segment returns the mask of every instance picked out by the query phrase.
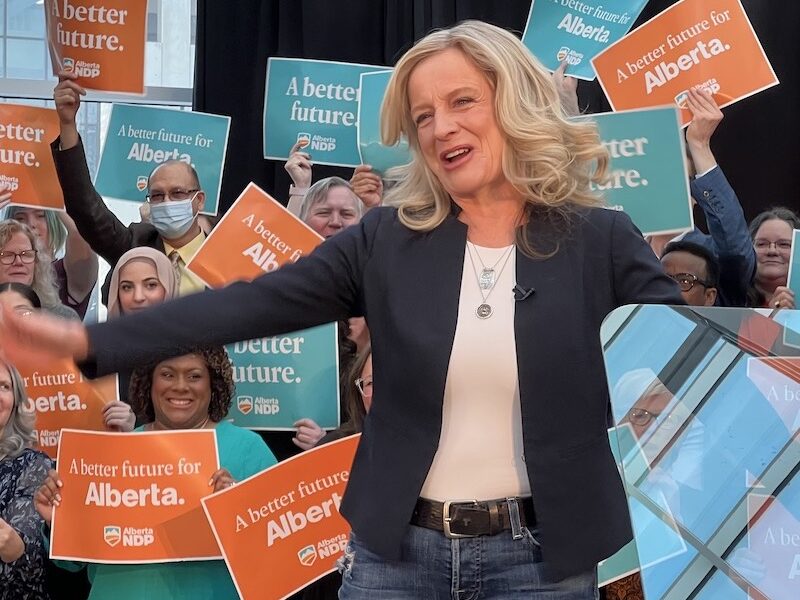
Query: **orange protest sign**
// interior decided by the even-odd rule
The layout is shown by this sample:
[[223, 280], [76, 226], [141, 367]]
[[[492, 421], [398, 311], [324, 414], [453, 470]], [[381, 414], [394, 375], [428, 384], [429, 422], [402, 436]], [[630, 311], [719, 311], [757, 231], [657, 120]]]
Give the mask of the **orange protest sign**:
[[55, 74], [60, 70], [71, 71], [78, 75], [78, 84], [88, 89], [134, 94], [144, 94], [144, 54], [145, 50], [147, 2], [143, 0], [136, 1], [124, 0], [45, 0], [45, 13], [50, 53]]
[[354, 435], [308, 451], [280, 463], [226, 490], [203, 499], [202, 503], [240, 596], [245, 599], [281, 600], [335, 569], [336, 561], [344, 552], [350, 528], [339, 512], [339, 507], [348, 479], [360, 435]]
[[211, 429], [126, 433], [101, 433], [64, 429], [61, 434], [58, 456], [58, 471], [63, 483], [61, 490], [62, 502], [54, 509], [51, 531], [50, 557], [61, 559], [108, 563], [150, 563], [219, 558], [219, 550], [201, 507], [200, 499], [211, 491], [208, 480], [219, 467], [215, 432]]
[[693, 118], [687, 107], [687, 89], [699, 85], [711, 89], [718, 105], [723, 107], [777, 84], [778, 80], [739, 0], [681, 0], [612, 45], [591, 60], [598, 79], [615, 111], [676, 103], [681, 109], [681, 123], [686, 126]]
[[310, 252], [322, 241], [321, 237], [255, 184], [250, 183], [220, 221], [188, 264], [187, 268], [194, 273], [209, 287], [220, 287], [237, 280], [251, 280], [267, 272], [274, 271], [287, 262], [295, 262], [302, 256]]
[[105, 430], [102, 412], [103, 407], [108, 403], [119, 399], [117, 377], [113, 375], [95, 380], [85, 380], [74, 362], [64, 359], [50, 361], [42, 361], [35, 364], [15, 364], [23, 378], [28, 396], [29, 406], [36, 412], [36, 431], [39, 448], [55, 459], [59, 438], [59, 431], [63, 428], [100, 431]]
[[0, 104], [0, 184], [8, 184], [14, 204], [64, 210], [63, 194], [57, 176], [49, 144], [59, 135], [59, 121], [55, 110], [14, 104]]

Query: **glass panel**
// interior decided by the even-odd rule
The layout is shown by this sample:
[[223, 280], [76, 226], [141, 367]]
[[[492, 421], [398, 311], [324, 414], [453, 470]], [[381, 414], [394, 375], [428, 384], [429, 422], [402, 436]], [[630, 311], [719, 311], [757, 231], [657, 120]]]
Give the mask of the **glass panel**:
[[11, 78], [40, 80], [45, 78], [45, 71], [46, 59], [45, 44], [43, 40], [35, 40], [6, 38], [6, 55], [7, 63], [6, 75]]
[[45, 34], [45, 23], [43, 3], [36, 0], [7, 0], [7, 26], [6, 35], [10, 36], [43, 39]]
[[636, 545], [646, 598], [670, 600], [731, 598], [785, 600], [800, 598], [800, 401], [800, 348], [795, 344], [799, 311], [780, 311], [775, 315], [751, 309], [700, 309], [681, 307], [642, 306], [610, 315], [602, 331], [615, 426], [611, 431], [612, 448], [622, 469], [636, 540]]

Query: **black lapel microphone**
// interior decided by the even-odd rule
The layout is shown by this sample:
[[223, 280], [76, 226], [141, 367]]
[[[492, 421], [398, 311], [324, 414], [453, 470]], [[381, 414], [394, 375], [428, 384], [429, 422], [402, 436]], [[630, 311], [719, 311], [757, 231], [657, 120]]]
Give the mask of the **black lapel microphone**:
[[525, 288], [519, 285], [520, 284], [515, 284], [513, 291], [515, 301], [520, 302], [525, 300], [535, 292], [535, 288]]

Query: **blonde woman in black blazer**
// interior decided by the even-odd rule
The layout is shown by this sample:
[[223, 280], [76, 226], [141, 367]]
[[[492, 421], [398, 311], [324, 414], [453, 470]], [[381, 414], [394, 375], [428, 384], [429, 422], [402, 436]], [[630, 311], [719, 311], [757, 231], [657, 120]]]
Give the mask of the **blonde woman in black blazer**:
[[[599, 336], [600, 321], [615, 307], [629, 303], [683, 303], [679, 291], [626, 215], [602, 208], [590, 185], [603, 177], [608, 158], [592, 125], [566, 121], [550, 76], [512, 34], [485, 23], [467, 22], [425, 37], [398, 62], [383, 105], [383, 135], [387, 144], [407, 135], [415, 157], [387, 198], [400, 208], [373, 208], [363, 220], [322, 244], [310, 256], [256, 280], [175, 301], [139, 315], [86, 329], [41, 318], [25, 322], [7, 314], [0, 333], [9, 352], [24, 352], [47, 346], [82, 361], [87, 374], [99, 375], [182, 352], [196, 344], [218, 344], [283, 333], [364, 314], [372, 336], [375, 392], [341, 510], [354, 532], [344, 559], [341, 598], [449, 598], [453, 589], [481, 598], [589, 599], [597, 597], [595, 566], [632, 538], [626, 501], [606, 436], [608, 396]], [[509, 463], [518, 480], [493, 483], [496, 468], [482, 461], [513, 437], [515, 445]], [[456, 436], [476, 427], [466, 451], [476, 458], [465, 466], [451, 450]], [[440, 493], [451, 463], [459, 477], [452, 494]], [[493, 439], [493, 413], [516, 414]], [[488, 351], [496, 341], [512, 359], [500, 361]], [[470, 485], [485, 487], [483, 497], [459, 496]], [[484, 264], [481, 254], [500, 256], [506, 263]], [[483, 390], [490, 393], [470, 399], [470, 386]], [[470, 422], [471, 414], [488, 415], [485, 423]], [[463, 382], [447, 375], [467, 372]], [[424, 491], [438, 489], [437, 497], [424, 497]], [[505, 321], [508, 334], [495, 335]], [[211, 317], [212, 327], [196, 327]], [[500, 373], [510, 367], [514, 380]]]

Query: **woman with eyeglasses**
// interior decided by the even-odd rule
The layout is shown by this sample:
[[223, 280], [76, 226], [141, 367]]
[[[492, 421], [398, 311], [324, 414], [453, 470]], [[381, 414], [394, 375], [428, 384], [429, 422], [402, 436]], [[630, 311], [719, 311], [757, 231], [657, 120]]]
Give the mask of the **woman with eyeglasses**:
[[749, 299], [749, 305], [755, 307], [782, 308], [794, 309], [796, 305], [795, 294], [787, 287], [790, 256], [791, 258], [793, 230], [800, 229], [800, 217], [793, 211], [784, 207], [774, 207], [757, 215], [750, 224], [750, 231], [756, 255], [756, 272]]
[[60, 317], [70, 319], [80, 319], [76, 311], [61, 302], [54, 269], [49, 254], [44, 248], [40, 240], [28, 226], [15, 220], [0, 221], [0, 282], [14, 282], [31, 286], [38, 296], [44, 309]]
[[59, 296], [62, 303], [76, 311], [81, 319], [85, 316], [89, 304], [91, 293], [96, 283], [98, 274], [98, 258], [78, 232], [74, 222], [64, 211], [18, 206], [3, 207], [13, 200], [9, 191], [5, 193], [2, 183], [0, 185], [0, 219], [14, 219], [28, 226], [39, 239], [55, 270]]

